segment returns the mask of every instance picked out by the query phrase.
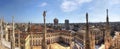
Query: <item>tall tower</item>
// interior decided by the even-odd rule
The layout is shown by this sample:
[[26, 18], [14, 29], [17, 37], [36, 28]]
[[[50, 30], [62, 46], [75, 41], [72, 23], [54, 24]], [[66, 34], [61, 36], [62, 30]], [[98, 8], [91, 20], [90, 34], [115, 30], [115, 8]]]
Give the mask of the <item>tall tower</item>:
[[106, 17], [106, 28], [104, 40], [105, 40], [105, 49], [109, 49], [110, 45], [110, 29], [109, 20], [108, 13], [108, 9], [106, 9], [107, 16]]
[[59, 21], [56, 17], [53, 21], [54, 21], [54, 26], [52, 27], [56, 30], [57, 30], [59, 29], [58, 25]]
[[65, 29], [67, 30], [71, 29], [69, 27], [69, 20], [66, 19], [65, 22]]
[[46, 37], [46, 18], [45, 20], [46, 15], [46, 11], [43, 12], [44, 24], [44, 30], [42, 42], [42, 49], [47, 49]]
[[90, 44], [89, 33], [90, 35], [89, 30], [88, 17], [88, 13], [86, 13], [86, 27], [85, 40], [85, 49], [90, 49], [90, 45], [91, 46]]
[[12, 35], [11, 40], [11, 49], [15, 49], [15, 38], [14, 27], [14, 15], [12, 18], [12, 30], [11, 37]]

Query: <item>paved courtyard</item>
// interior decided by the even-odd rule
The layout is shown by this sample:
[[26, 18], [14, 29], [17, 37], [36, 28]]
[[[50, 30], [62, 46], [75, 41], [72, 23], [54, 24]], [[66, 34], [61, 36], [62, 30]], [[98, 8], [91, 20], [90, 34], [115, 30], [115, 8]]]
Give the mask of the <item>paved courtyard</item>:
[[[70, 47], [66, 47], [61, 45], [57, 43], [52, 44], [48, 45], [48, 49], [70, 49]], [[40, 46], [33, 46], [33, 49], [40, 49], [42, 47]]]

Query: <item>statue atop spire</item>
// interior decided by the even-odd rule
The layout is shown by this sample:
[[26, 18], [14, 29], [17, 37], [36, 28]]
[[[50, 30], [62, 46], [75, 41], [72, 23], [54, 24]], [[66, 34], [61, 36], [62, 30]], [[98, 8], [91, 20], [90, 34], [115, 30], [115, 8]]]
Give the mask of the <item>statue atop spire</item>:
[[108, 9], [106, 9], [107, 16], [106, 19], [107, 25], [109, 25], [109, 20], [108, 13]]
[[86, 13], [86, 22], [88, 25], [88, 13]]
[[44, 11], [43, 14], [44, 18], [46, 15], [46, 11]]
[[107, 17], [108, 15], [108, 9], [106, 9]]

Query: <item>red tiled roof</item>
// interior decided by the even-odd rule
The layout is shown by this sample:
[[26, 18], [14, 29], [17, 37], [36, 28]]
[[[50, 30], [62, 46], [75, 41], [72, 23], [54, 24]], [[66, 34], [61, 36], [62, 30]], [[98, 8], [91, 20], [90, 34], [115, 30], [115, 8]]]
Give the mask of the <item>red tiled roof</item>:
[[25, 39], [26, 39], [26, 37], [30, 34], [26, 33], [20, 33], [20, 38]]
[[42, 28], [39, 24], [39, 26], [31, 26], [31, 27], [30, 31], [33, 32], [42, 32], [43, 28], [43, 26]]

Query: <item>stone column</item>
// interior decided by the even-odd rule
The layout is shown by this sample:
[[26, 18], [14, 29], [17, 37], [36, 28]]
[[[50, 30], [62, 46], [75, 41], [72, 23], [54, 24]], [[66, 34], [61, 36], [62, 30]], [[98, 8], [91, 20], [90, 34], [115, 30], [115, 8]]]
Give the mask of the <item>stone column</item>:
[[4, 32], [3, 27], [3, 17], [1, 17], [1, 40], [3, 37], [3, 30]]
[[1, 40], [3, 37], [3, 31], [2, 28], [3, 30], [2, 21], [2, 17], [1, 19]]
[[46, 15], [46, 11], [43, 12], [44, 24], [44, 30], [43, 37], [42, 41], [43, 39], [42, 49], [47, 49], [46, 37], [46, 17], [45, 19]]
[[95, 31], [94, 33], [95, 30], [91, 29], [90, 34], [90, 49], [95, 49], [95, 33], [94, 35]]
[[105, 37], [104, 41], [105, 39], [105, 49], [109, 49], [111, 41], [110, 43], [110, 29], [109, 20], [108, 13], [108, 9], [106, 9], [107, 16], [106, 17], [106, 28]]
[[12, 29], [11, 40], [11, 49], [15, 49], [15, 38], [14, 27], [14, 15], [12, 18]]
[[86, 27], [85, 40], [85, 49], [90, 49], [90, 45], [91, 47], [90, 43], [89, 34], [89, 30], [88, 17], [88, 13], [86, 13]]
[[8, 40], [8, 31], [7, 24], [6, 22], [5, 29], [5, 38], [7, 42]]
[[73, 49], [72, 38], [73, 40], [72, 36], [72, 33], [70, 33], [70, 49]]

